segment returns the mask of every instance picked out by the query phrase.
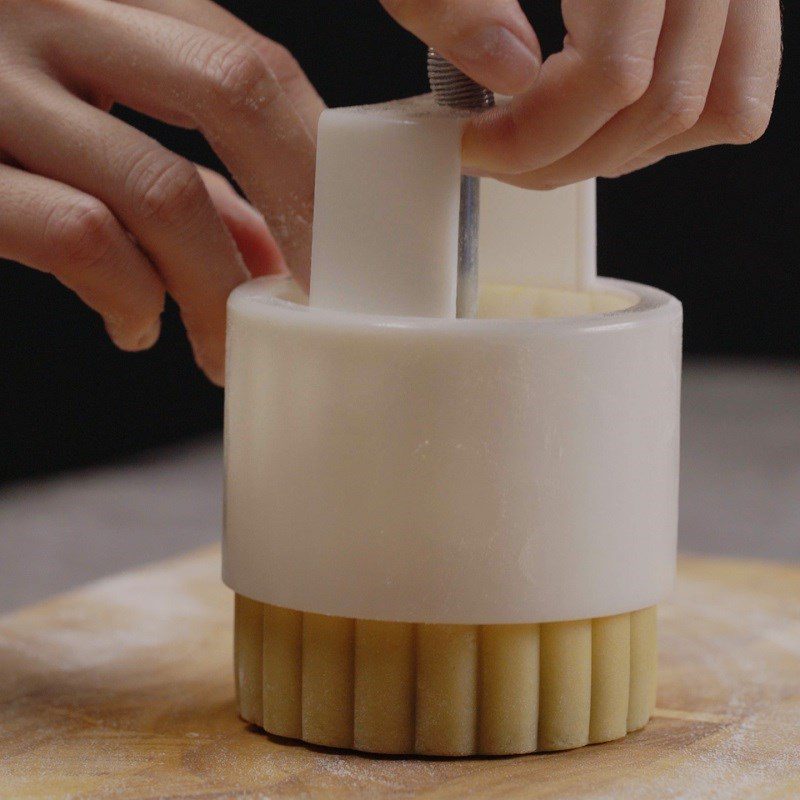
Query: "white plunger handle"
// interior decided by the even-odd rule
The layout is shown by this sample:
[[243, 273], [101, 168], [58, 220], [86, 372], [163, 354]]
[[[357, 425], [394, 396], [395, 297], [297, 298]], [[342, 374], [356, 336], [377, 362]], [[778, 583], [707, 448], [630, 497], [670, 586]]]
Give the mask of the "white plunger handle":
[[319, 122], [312, 256], [310, 304], [316, 307], [355, 312], [406, 316], [451, 317], [456, 316], [459, 204], [461, 167], [460, 150], [463, 116], [435, 105], [429, 97], [372, 107], [324, 110]]

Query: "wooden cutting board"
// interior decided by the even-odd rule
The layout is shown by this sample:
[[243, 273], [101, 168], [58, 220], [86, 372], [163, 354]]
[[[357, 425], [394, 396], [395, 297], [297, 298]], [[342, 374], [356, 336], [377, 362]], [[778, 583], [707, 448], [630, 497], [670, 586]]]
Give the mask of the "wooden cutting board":
[[563, 753], [508, 758], [436, 759], [373, 757], [316, 748], [270, 738], [238, 721], [234, 710], [231, 659], [232, 595], [219, 582], [219, 556], [216, 548], [111, 578], [0, 619], [0, 798], [175, 798], [545, 798], [645, 800], [651, 798], [800, 798], [800, 568], [757, 562], [684, 558], [673, 602], [661, 608], [661, 669], [656, 717], [645, 730], [620, 741]]

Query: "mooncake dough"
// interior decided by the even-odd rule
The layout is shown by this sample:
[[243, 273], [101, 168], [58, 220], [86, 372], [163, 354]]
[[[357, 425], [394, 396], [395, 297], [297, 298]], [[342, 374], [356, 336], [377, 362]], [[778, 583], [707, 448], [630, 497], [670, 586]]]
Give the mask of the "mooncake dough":
[[309, 613], [303, 615], [302, 634], [302, 738], [308, 742], [337, 747], [353, 747], [354, 646], [354, 620]]
[[302, 710], [301, 706], [302, 668], [302, 633], [303, 613], [270, 605], [264, 605], [263, 622], [263, 710], [264, 728], [277, 735], [293, 738], [302, 738]]
[[480, 626], [480, 661], [479, 752], [486, 754], [526, 753], [536, 750], [538, 720], [540, 628], [538, 624]]
[[539, 722], [537, 750], [564, 750], [582, 746], [588, 743], [589, 735], [591, 696], [592, 636], [591, 619], [566, 622], [549, 623], [541, 625]]
[[614, 615], [592, 619], [592, 666], [591, 711], [589, 737], [591, 743], [606, 742], [626, 735], [630, 679], [631, 640], [630, 635], [630, 614]]
[[234, 667], [239, 715], [248, 722], [263, 726], [262, 673], [262, 625], [264, 605], [238, 594], [235, 598], [234, 645]]
[[414, 624], [357, 620], [355, 626], [354, 748], [364, 751], [399, 754], [413, 752], [415, 743], [415, 696], [416, 660]]
[[415, 751], [422, 754], [451, 755], [468, 755], [476, 752], [478, 681], [478, 626], [441, 624], [418, 624], [417, 629], [417, 669], [416, 728]]
[[504, 755], [565, 749], [616, 739], [643, 726], [654, 711], [656, 678], [656, 608], [605, 617], [556, 623], [479, 625], [423, 624], [348, 619], [290, 610], [235, 597], [235, 653], [237, 698], [240, 717], [275, 734], [328, 746], [391, 754], [466, 755]]
[[629, 705], [627, 719], [627, 731], [638, 730], [646, 724], [655, 707], [657, 675], [657, 637], [656, 608], [653, 607], [633, 612], [630, 616], [631, 634], [631, 660]]

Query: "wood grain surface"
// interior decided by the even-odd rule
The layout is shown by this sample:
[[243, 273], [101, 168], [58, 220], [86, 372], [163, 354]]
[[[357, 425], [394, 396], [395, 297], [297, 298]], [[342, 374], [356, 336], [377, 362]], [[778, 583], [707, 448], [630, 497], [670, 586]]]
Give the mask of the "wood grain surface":
[[152, 798], [545, 798], [647, 800], [651, 798], [800, 798], [800, 568], [752, 561], [683, 559], [676, 594], [660, 611], [660, 678], [656, 716], [646, 729], [619, 741], [561, 753], [508, 758], [450, 759], [375, 757], [306, 746], [256, 733], [235, 716], [231, 660], [232, 594], [219, 583], [219, 551], [215, 548], [115, 577], [0, 618], [0, 798], [109, 798], [142, 800]]

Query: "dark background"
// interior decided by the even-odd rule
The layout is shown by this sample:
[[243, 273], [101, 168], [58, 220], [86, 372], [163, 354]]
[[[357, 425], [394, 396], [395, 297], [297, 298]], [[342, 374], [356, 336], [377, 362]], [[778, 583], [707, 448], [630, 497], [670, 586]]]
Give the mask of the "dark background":
[[[800, 247], [797, 48], [798, 37], [786, 31], [783, 73], [771, 127], [761, 141], [744, 148], [720, 147], [675, 157], [633, 176], [599, 183], [599, 272], [654, 284], [678, 296], [685, 305], [685, 347], [690, 356], [753, 357], [768, 360], [800, 357], [796, 260]], [[0, 481], [108, 460], [129, 452], [219, 427], [223, 396], [195, 369], [174, 306], [167, 309], [162, 337], [154, 349], [144, 354], [121, 354], [107, 340], [100, 319], [51, 277], [0, 261]], [[290, 47], [328, 104], [345, 105], [378, 101], [425, 92], [424, 47], [392, 22], [374, 0], [263, 0], [257, 3], [223, 2], [258, 30]], [[195, 161], [221, 167], [197, 134], [174, 130], [121, 109], [118, 114]], [[556, 3], [540, 0], [526, 4], [546, 53], [559, 48], [562, 32]]]

